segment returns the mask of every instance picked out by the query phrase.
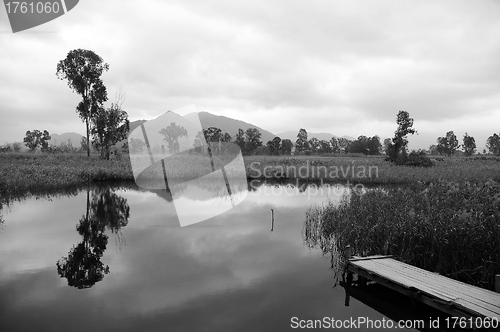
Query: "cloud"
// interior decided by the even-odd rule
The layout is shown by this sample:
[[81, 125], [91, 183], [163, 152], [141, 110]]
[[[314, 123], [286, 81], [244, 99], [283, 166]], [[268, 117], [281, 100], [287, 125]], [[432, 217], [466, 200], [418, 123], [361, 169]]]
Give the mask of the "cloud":
[[[102, 75], [112, 102], [118, 88], [126, 90], [126, 108], [132, 120], [154, 117], [165, 111], [196, 103], [198, 109], [247, 121], [276, 133], [306, 126], [307, 130], [359, 136], [358, 128], [368, 128], [373, 121], [389, 127], [400, 109], [408, 110], [415, 119], [435, 123], [467, 118], [472, 114], [498, 114], [500, 78], [496, 74], [500, 69], [500, 6], [494, 1], [480, 1], [473, 4], [466, 1], [416, 2], [404, 1], [319, 1], [312, 4], [299, 1], [254, 2], [243, 4], [226, 0], [207, 3], [199, 1], [145, 2], [139, 7], [133, 2], [107, 1], [105, 5], [94, 1], [83, 2], [68, 14], [32, 31], [48, 30], [56, 33], [36, 33], [0, 34], [0, 55], [2, 75], [0, 79], [0, 110], [3, 118], [18, 119], [18, 125], [2, 128], [0, 142], [21, 136], [29, 128], [43, 123], [58, 131], [64, 128], [82, 132], [83, 128], [73, 111], [79, 98], [54, 77], [55, 64], [74, 48], [90, 48], [110, 64], [110, 71]], [[480, 124], [469, 123], [471, 130], [480, 130]], [[60, 119], [64, 125], [52, 123], [47, 118]]]

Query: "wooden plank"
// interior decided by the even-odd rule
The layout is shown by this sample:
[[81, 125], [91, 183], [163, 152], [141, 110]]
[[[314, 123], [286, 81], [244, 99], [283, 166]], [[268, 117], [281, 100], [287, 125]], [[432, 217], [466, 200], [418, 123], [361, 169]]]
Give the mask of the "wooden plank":
[[[439, 290], [448, 290], [450, 294], [465, 294], [468, 296], [475, 296], [478, 300], [483, 301], [487, 300], [491, 303], [496, 300], [498, 301], [499, 295], [491, 291], [469, 285], [431, 272], [426, 270], [393, 260], [389, 261], [376, 262], [376, 266], [368, 266], [368, 264], [364, 264], [365, 268], [383, 273], [387, 272], [390, 276], [389, 269], [393, 273], [400, 274], [410, 279], [414, 279], [415, 283], [420, 281], [426, 283], [426, 287], [435, 288]], [[422, 279], [424, 275], [427, 279]]]
[[[399, 270], [396, 272], [416, 282], [420, 282], [425, 284], [424, 287], [429, 288], [436, 289], [440, 291], [445, 291], [452, 295], [462, 295], [474, 298], [481, 302], [494, 303], [498, 302], [500, 308], [500, 296], [494, 292], [467, 284], [421, 269], [406, 264], [403, 266], [392, 266]], [[381, 262], [383, 270], [391, 268], [389, 262]], [[397, 262], [400, 264], [405, 264], [403, 263]]]
[[421, 301], [453, 315], [457, 309], [463, 311], [466, 316], [471, 315], [475, 316], [494, 317], [500, 319], [500, 294], [451, 279], [440, 275], [390, 258], [386, 256], [370, 256], [363, 259], [355, 258], [349, 260], [347, 269], [364, 277], [378, 282], [398, 291], [417, 298]]
[[[365, 269], [368, 267], [370, 271], [377, 272], [382, 276], [393, 279], [408, 287], [415, 287], [434, 296], [440, 297], [447, 301], [457, 302], [457, 299], [461, 298], [474, 304], [474, 308], [478, 311], [478, 307], [485, 309], [479, 311], [486, 315], [499, 312], [500, 308], [491, 304], [500, 302], [500, 297], [496, 297], [496, 293], [469, 285], [441, 276], [434, 274], [430, 274], [427, 270], [418, 269], [425, 274], [432, 275], [432, 278], [422, 279], [417, 278], [423, 276], [418, 274], [408, 275], [404, 275], [404, 266], [400, 266], [401, 270], [395, 270], [389, 271], [386, 269], [380, 270], [380, 266], [377, 266], [378, 270], [373, 268], [372, 264], [363, 264]], [[493, 293], [495, 296], [485, 301], [484, 298]], [[479, 295], [475, 297], [471, 293], [471, 289]], [[406, 264], [407, 267], [417, 268]], [[437, 284], [435, 282], [439, 280], [442, 280]]]
[[392, 255], [377, 255], [373, 256], [362, 257], [358, 256], [352, 256], [354, 257], [348, 260], [351, 262], [359, 261], [364, 260], [372, 260], [388, 258], [392, 258], [394, 256]]
[[[366, 271], [357, 267], [353, 265], [349, 265], [348, 268], [351, 272], [356, 273], [372, 280], [378, 283], [401, 293], [405, 295], [413, 298], [417, 298], [415, 290], [410, 289], [399, 284], [389, 279], [380, 277], [374, 274], [369, 275]], [[431, 297], [427, 297], [423, 296], [418, 298], [419, 301], [430, 306], [456, 317], [463, 317], [470, 318], [476, 317], [476, 315], [454, 309], [454, 308], [443, 301]]]

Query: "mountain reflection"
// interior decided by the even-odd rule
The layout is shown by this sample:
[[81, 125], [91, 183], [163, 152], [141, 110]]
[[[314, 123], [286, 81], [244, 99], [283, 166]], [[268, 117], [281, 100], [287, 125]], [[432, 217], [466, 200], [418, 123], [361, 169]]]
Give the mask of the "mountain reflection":
[[102, 280], [106, 274], [110, 272], [109, 266], [105, 265], [101, 262], [101, 258], [105, 250], [108, 243], [108, 237], [105, 233], [106, 228], [110, 229], [114, 234], [119, 234], [121, 227], [127, 226], [130, 209], [126, 199], [119, 196], [110, 189], [98, 190], [92, 191], [92, 199], [90, 199], [90, 190], [87, 188], [87, 199], [86, 212], [81, 218], [76, 228], [78, 232], [83, 238], [82, 242], [72, 248], [66, 257], [61, 258], [56, 264], [58, 273], [61, 277], [65, 277], [68, 281], [68, 285], [81, 289], [91, 287], [96, 283]]

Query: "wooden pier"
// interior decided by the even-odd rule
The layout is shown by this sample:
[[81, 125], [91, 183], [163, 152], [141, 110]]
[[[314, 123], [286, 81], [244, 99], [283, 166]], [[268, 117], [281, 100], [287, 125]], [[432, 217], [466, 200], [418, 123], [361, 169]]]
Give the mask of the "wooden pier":
[[455, 317], [480, 317], [500, 320], [500, 294], [448, 278], [440, 275], [396, 260], [389, 256], [380, 256], [358, 257], [354, 256], [348, 260], [346, 267], [347, 284], [352, 283], [353, 274], [358, 274], [358, 284], [366, 283], [366, 280], [371, 280], [408, 296], [415, 300], [426, 304]]

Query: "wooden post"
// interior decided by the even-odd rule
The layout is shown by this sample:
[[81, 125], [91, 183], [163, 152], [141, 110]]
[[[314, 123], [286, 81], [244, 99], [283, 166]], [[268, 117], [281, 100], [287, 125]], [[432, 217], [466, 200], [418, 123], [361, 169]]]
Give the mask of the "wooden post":
[[499, 293], [500, 293], [500, 274], [497, 274], [495, 277], [495, 291]]
[[272, 213], [272, 225], [271, 232], [273, 232], [274, 228], [274, 211], [275, 210], [271, 209]]
[[347, 285], [345, 288], [345, 306], [347, 306], [348, 307], [350, 303], [350, 295], [347, 289]]

